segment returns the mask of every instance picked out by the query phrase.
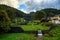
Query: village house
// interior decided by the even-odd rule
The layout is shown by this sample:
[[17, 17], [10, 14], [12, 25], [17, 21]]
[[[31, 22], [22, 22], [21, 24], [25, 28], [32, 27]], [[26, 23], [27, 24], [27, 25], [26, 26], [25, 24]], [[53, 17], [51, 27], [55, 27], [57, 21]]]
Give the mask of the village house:
[[51, 21], [48, 21], [56, 24], [60, 24], [60, 15], [56, 15], [53, 17], [47, 18]]

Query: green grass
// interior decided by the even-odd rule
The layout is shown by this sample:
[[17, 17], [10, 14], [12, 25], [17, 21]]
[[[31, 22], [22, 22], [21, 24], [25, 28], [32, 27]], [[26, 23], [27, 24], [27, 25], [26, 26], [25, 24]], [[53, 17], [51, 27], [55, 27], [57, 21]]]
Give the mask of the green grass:
[[0, 40], [35, 40], [37, 38], [33, 36], [36, 36], [34, 34], [30, 34], [18, 33], [10, 33], [12, 34], [8, 34], [0, 35]]
[[[31, 34], [19, 33], [12, 33], [8, 34], [0, 35], [0, 40], [36, 40], [35, 34]], [[47, 30], [48, 28], [48, 27], [40, 25], [22, 25], [21, 27], [26, 31], [34, 30], [34, 31], [39, 29], [43, 30]], [[48, 37], [44, 36], [43, 39], [44, 40], [60, 40], [60, 26], [58, 27], [57, 27], [50, 32], [50, 34], [55, 34], [55, 36], [53, 37]]]
[[47, 30], [49, 28], [45, 26], [43, 26], [39, 24], [40, 25], [22, 25], [21, 27], [26, 31], [30, 31], [31, 30], [35, 31], [39, 29], [43, 30]]
[[60, 40], [60, 26], [58, 27], [57, 27], [50, 32], [50, 34], [55, 34], [55, 36], [53, 37], [44, 37], [44, 40]]
[[[55, 34], [55, 36], [53, 37], [45, 37], [45, 35], [43, 39], [46, 40], [60, 40], [60, 26], [58, 27], [57, 27], [50, 32], [50, 34]], [[48, 28], [48, 27], [40, 25], [23, 25], [23, 27], [22, 28], [27, 31], [28, 30], [38, 30], [36, 29], [47, 30]]]

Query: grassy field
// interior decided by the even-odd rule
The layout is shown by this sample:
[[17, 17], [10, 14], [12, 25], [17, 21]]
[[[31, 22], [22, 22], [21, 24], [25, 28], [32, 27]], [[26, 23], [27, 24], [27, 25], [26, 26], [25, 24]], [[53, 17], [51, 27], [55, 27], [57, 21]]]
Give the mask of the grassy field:
[[[10, 33], [12, 34], [8, 34], [0, 35], [0, 40], [36, 40], [36, 35], [35, 34], [31, 34], [19, 33]], [[52, 37], [48, 36], [49, 37], [45, 36], [44, 35], [43, 40], [60, 40], [60, 27], [57, 27], [51, 31], [50, 34], [54, 34], [56, 36]], [[48, 28], [49, 27], [38, 25], [22, 25], [24, 26], [20, 26], [26, 31], [34, 30], [34, 31], [39, 29], [43, 30], [47, 30]]]
[[39, 29], [43, 30], [47, 30], [49, 28], [45, 26], [43, 26], [39, 24], [40, 25], [22, 25], [21, 27], [26, 31], [30, 31], [31, 30], [35, 31]]
[[35, 40], [37, 38], [33, 36], [36, 36], [34, 34], [30, 34], [18, 33], [10, 33], [12, 34], [8, 34], [0, 35], [0, 40]]

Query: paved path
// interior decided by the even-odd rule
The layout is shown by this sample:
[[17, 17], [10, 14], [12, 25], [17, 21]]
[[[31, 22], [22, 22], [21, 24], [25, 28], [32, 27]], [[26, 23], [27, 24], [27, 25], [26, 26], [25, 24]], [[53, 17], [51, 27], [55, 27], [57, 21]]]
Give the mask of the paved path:
[[37, 37], [36, 40], [43, 40], [43, 38]]

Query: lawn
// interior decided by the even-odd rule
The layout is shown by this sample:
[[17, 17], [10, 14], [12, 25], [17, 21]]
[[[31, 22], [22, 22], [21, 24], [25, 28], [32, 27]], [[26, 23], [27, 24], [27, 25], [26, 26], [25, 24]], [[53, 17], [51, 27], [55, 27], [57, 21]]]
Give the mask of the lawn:
[[[36, 40], [36, 35], [35, 34], [31, 34], [19, 33], [12, 33], [8, 34], [0, 35], [0, 40]], [[57, 27], [51, 31], [50, 34], [55, 34], [55, 36], [53, 37], [47, 36], [49, 37], [45, 36], [44, 35], [43, 40], [60, 40], [60, 27]], [[26, 31], [34, 30], [34, 31], [39, 29], [43, 30], [47, 30], [48, 28], [49, 27], [38, 25], [21, 25], [22, 28]]]
[[34, 34], [30, 34], [18, 33], [10, 33], [12, 34], [8, 34], [0, 35], [0, 40], [35, 40], [37, 38], [33, 36], [36, 36]]
[[31, 31], [29, 30], [35, 31], [40, 29], [43, 30], [47, 30], [49, 28], [45, 26], [43, 26], [39, 24], [40, 25], [22, 25], [21, 27], [26, 31]]

